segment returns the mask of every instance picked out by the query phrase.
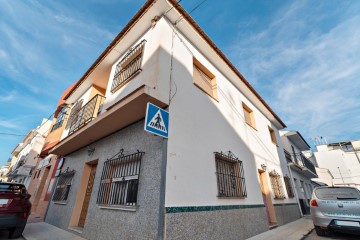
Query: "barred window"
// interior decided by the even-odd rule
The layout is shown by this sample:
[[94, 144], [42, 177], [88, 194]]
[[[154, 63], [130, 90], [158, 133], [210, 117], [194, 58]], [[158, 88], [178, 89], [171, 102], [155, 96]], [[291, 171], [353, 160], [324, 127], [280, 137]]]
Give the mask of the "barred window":
[[139, 151], [135, 153], [127, 155], [123, 155], [123, 149], [121, 152], [105, 162], [104, 164], [97, 200], [97, 204], [101, 205], [110, 206], [136, 206], [137, 202], [137, 197], [138, 191], [140, 170], [141, 164], [141, 158], [145, 153]]
[[275, 170], [269, 173], [269, 174], [272, 187], [275, 197], [275, 199], [285, 199], [285, 195], [281, 179], [281, 177]]
[[53, 131], [59, 128], [63, 125], [64, 119], [65, 118], [68, 107], [66, 106], [64, 106], [58, 114], [57, 117], [56, 122], [53, 126], [51, 130], [52, 131]]
[[66, 126], [65, 128], [68, 129], [75, 124], [78, 119], [79, 112], [82, 106], [83, 102], [82, 98], [81, 100], [76, 103], [71, 110], [69, 117], [67, 121]]
[[290, 179], [288, 176], [285, 176], [284, 179], [285, 184], [288, 195], [289, 198], [293, 198], [294, 196], [294, 194]]
[[141, 67], [144, 45], [145, 47], [146, 40], [142, 40], [139, 44], [129, 50], [128, 52], [121, 61], [117, 64], [113, 81], [111, 89], [111, 92], [115, 92], [131, 79], [133, 77], [141, 71]]
[[67, 171], [59, 175], [58, 180], [53, 197], [53, 201], [59, 201], [57, 202], [67, 201], [70, 190], [72, 183], [73, 178], [75, 173], [75, 170], [71, 170], [73, 171]]
[[216, 170], [218, 191], [218, 197], [246, 197], [247, 195], [244, 174], [243, 169], [242, 162], [237, 158], [229, 151], [227, 154], [216, 152], [215, 153]]

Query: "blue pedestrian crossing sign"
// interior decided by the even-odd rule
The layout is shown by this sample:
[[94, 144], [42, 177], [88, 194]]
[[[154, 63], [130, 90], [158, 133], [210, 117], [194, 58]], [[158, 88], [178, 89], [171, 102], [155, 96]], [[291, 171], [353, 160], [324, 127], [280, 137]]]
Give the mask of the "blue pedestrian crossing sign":
[[168, 138], [169, 115], [170, 114], [166, 111], [150, 103], [148, 103], [146, 113], [144, 130], [163, 137]]

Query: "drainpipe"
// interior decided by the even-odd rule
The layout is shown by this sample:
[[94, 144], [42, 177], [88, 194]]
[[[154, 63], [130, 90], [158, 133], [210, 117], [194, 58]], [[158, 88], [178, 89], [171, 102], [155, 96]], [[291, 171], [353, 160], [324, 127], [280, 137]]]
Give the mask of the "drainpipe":
[[289, 163], [287, 164], [290, 175], [291, 180], [293, 187], [294, 185], [294, 190], [295, 196], [297, 200], [298, 205], [301, 217], [303, 217], [304, 216], [301, 209], [300, 202], [298, 195], [296, 186], [295, 185], [294, 179], [292, 173], [290, 165], [293, 165], [293, 163]]
[[167, 157], [167, 146], [168, 140], [165, 138], [163, 138], [162, 148], [162, 152], [161, 169], [160, 186], [160, 190], [159, 209], [158, 224], [157, 239], [160, 240], [165, 239], [165, 230], [164, 232], [165, 226], [165, 199], [166, 181], [166, 177]]

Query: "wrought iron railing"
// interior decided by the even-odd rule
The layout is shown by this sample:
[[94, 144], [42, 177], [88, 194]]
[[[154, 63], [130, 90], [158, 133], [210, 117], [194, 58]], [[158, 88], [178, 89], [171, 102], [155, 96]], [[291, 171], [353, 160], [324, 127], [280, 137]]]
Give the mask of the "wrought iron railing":
[[97, 117], [101, 105], [103, 104], [105, 97], [99, 94], [95, 96], [78, 111], [75, 118], [70, 126], [69, 130], [69, 134], [71, 134], [83, 126], [90, 122]]
[[111, 92], [115, 92], [117, 90], [126, 83], [134, 76], [140, 72], [142, 70], [141, 67], [143, 53], [143, 49], [146, 42], [146, 40], [143, 40], [137, 45], [133, 48], [132, 47], [129, 51], [121, 61], [117, 64], [113, 81], [111, 89]]
[[281, 179], [281, 176], [274, 170], [269, 173], [270, 180], [274, 195], [275, 195], [275, 199], [285, 199], [285, 195], [284, 190]]
[[67, 201], [70, 190], [72, 183], [73, 178], [75, 174], [75, 170], [70, 171], [66, 170], [66, 171], [60, 174], [58, 178], [58, 180], [53, 197], [52, 201]]
[[243, 167], [242, 162], [237, 158], [229, 151], [227, 155], [221, 152], [215, 152], [216, 170], [218, 190], [218, 197], [246, 197], [247, 195]]
[[127, 155], [123, 155], [123, 148], [119, 153], [109, 160], [105, 161], [102, 173], [100, 185], [97, 200], [97, 204], [101, 205], [110, 206], [136, 206], [140, 172], [141, 162], [142, 157], [145, 153], [139, 151], [135, 153]]
[[300, 152], [301, 153], [296, 153], [292, 155], [288, 152], [285, 150], [284, 149], [285, 156], [288, 162], [292, 162], [299, 166], [299, 167], [303, 168], [305, 167], [314, 173], [316, 173], [315, 167], [313, 163], [308, 159]]

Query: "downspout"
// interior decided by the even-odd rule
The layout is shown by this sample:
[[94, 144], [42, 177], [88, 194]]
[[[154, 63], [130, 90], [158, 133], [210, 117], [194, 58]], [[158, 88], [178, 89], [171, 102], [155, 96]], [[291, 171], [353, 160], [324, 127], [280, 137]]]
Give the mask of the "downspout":
[[163, 138], [162, 149], [162, 157], [160, 169], [160, 190], [159, 209], [158, 222], [157, 239], [160, 240], [165, 239], [165, 230], [164, 232], [165, 226], [165, 199], [166, 177], [167, 157], [167, 144], [168, 142], [166, 138]]
[[303, 217], [304, 216], [301, 209], [299, 197], [298, 196], [297, 189], [295, 185], [294, 179], [292, 173], [290, 165], [293, 165], [293, 163], [289, 163], [287, 164], [290, 175], [291, 181], [294, 188], [295, 197], [297, 201], [301, 217]]

